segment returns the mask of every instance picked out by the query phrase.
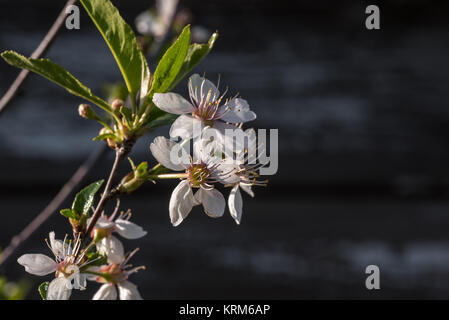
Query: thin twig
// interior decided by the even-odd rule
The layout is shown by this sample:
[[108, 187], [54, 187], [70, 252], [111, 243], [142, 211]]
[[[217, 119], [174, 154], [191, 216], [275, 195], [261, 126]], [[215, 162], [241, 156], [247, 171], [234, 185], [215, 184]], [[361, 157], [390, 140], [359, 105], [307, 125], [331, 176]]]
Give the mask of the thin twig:
[[84, 234], [88, 236], [92, 230], [99, 218], [107, 202], [111, 196], [110, 192], [112, 187], [112, 185], [120, 167], [121, 162], [124, 160], [127, 154], [131, 150], [124, 147], [119, 147], [121, 148], [116, 149], [115, 158], [111, 171], [104, 190], [100, 200], [90, 221]]
[[72, 192], [80, 183], [88, 173], [95, 165], [104, 154], [107, 149], [107, 144], [101, 144], [77, 170], [69, 180], [69, 181], [65, 183], [53, 200], [47, 205], [41, 213], [37, 216], [17, 235], [12, 238], [10, 243], [3, 251], [0, 258], [0, 268], [4, 266], [8, 260], [17, 249], [58, 209]]
[[[31, 58], [36, 59], [41, 57], [46, 52], [58, 33], [65, 20], [66, 14], [65, 10], [69, 6], [75, 4], [77, 0], [68, 0], [66, 4], [44, 38], [34, 52], [32, 53]], [[4, 111], [6, 107], [17, 93], [19, 89], [24, 82], [28, 76], [30, 72], [29, 70], [23, 69], [0, 100], [0, 114]]]

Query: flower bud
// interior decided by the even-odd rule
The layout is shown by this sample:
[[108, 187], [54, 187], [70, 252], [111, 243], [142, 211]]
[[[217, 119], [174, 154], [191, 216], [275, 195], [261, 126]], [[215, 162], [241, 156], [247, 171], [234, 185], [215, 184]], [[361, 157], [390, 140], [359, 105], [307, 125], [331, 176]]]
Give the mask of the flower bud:
[[107, 140], [106, 138], [107, 143], [110, 148], [114, 150], [117, 149], [118, 145], [113, 139], [108, 138]]
[[108, 129], [104, 127], [99, 131], [99, 135], [108, 134], [113, 132]]
[[91, 233], [91, 237], [92, 237], [94, 242], [96, 243], [98, 242], [107, 236], [107, 231], [104, 229], [95, 227], [92, 231]]
[[86, 119], [97, 119], [98, 117], [94, 111], [92, 109], [90, 105], [86, 104], [80, 104], [78, 110], [80, 116]]
[[146, 180], [141, 177], [136, 176], [134, 172], [131, 172], [125, 176], [122, 180], [120, 184], [119, 191], [122, 193], [128, 194], [134, 191], [140, 187], [145, 181]]
[[115, 99], [112, 103], [111, 106], [114, 112], [118, 112], [123, 105], [123, 101], [119, 99]]
[[122, 123], [119, 123], [118, 126], [120, 132], [126, 140], [127, 137], [128, 139], [129, 132], [128, 128]]

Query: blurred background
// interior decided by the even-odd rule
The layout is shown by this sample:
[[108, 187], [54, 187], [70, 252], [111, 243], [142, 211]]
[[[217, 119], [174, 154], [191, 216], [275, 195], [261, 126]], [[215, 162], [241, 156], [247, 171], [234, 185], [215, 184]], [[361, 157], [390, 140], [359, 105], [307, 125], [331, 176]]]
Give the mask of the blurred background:
[[[175, 182], [165, 182], [159, 187], [148, 184], [133, 195], [122, 199], [122, 208], [133, 207], [133, 219], [150, 232], [143, 240], [124, 242], [127, 249], [133, 249], [137, 242], [142, 250], [134, 258], [134, 265], [146, 264], [147, 269], [132, 277], [145, 299], [214, 298], [294, 299], [308, 298], [449, 298], [449, 142], [448, 3], [443, 1], [406, 0], [382, 1], [245, 1], [180, 1], [179, 8], [190, 10], [192, 26], [201, 26], [202, 33], [218, 30], [220, 35], [212, 52], [195, 70], [214, 80], [221, 74], [221, 82], [247, 100], [259, 118], [251, 124], [255, 128], [279, 128], [279, 170], [266, 188], [257, 188], [254, 200], [244, 195], [244, 212], [241, 225], [237, 227], [228, 213], [218, 220], [209, 219], [198, 206], [178, 228], [172, 228], [168, 215], [168, 201]], [[82, 101], [41, 77], [32, 75], [5, 113], [0, 115], [0, 246], [4, 247], [52, 198], [99, 142], [91, 141], [100, 127], [78, 116], [77, 107]], [[63, 30], [47, 54], [49, 58], [65, 67], [99, 96], [105, 84], [120, 81], [120, 74], [106, 45], [85, 12], [81, 8], [81, 30]], [[36, 48], [66, 1], [0, 0], [0, 50], [12, 49], [28, 56]], [[32, 288], [27, 298], [38, 299], [37, 286], [44, 279], [27, 275], [14, 260], [23, 253], [50, 253], [43, 240], [54, 229], [60, 237], [71, 231], [64, 218], [56, 213], [19, 251], [1, 273], [11, 281], [26, 280]], [[134, 1], [114, 0], [124, 19], [134, 27], [134, 19], [141, 12], [154, 5], [154, 1]], [[152, 161], [148, 146], [155, 135], [169, 135], [167, 126], [141, 138], [132, 155], [135, 161]], [[365, 27], [365, 7], [377, 3], [381, 14], [381, 30], [368, 31]], [[379, 265], [381, 290], [365, 289], [365, 267], [371, 264]], [[0, 61], [0, 94], [4, 93], [19, 71]], [[112, 163], [112, 151], [84, 180], [84, 185], [104, 177]], [[77, 292], [74, 298], [88, 298], [98, 286], [92, 283], [87, 294]], [[185, 80], [177, 88], [178, 93], [186, 94]], [[125, 165], [122, 174], [130, 169]]]

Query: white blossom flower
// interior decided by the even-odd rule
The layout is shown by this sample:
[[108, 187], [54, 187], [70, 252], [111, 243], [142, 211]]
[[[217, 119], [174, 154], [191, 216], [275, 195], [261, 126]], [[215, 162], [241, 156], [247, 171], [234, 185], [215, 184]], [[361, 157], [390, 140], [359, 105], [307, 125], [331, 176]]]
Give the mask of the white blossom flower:
[[221, 96], [217, 87], [210, 81], [194, 73], [189, 79], [188, 86], [190, 98], [190, 102], [177, 93], [155, 93], [153, 97], [153, 101], [157, 107], [169, 113], [180, 115], [171, 126], [170, 133], [170, 137], [175, 138], [179, 136], [183, 139], [194, 138], [201, 134], [204, 127], [208, 126], [217, 129], [220, 133], [224, 134], [226, 129], [239, 130], [237, 124], [244, 123], [256, 119], [256, 115], [250, 108], [246, 100], [235, 97], [225, 101], [223, 105], [220, 105], [226, 93]]
[[117, 300], [117, 286], [119, 293], [119, 300], [143, 300], [137, 288], [137, 286], [127, 280], [130, 274], [137, 272], [138, 270], [145, 269], [144, 265], [130, 269], [131, 265], [127, 264], [129, 260], [139, 249], [136, 249], [123, 258], [121, 262], [117, 264], [111, 264], [99, 267], [89, 268], [89, 272], [97, 274], [96, 276], [88, 278], [103, 284], [95, 294], [92, 299], [95, 300]]
[[84, 290], [86, 285], [86, 275], [79, 273], [80, 268], [87, 265], [90, 262], [82, 264], [81, 262], [84, 257], [84, 252], [80, 253], [81, 242], [79, 236], [73, 244], [66, 242], [67, 236], [63, 241], [55, 239], [55, 232], [50, 232], [49, 237], [50, 241], [46, 241], [54, 256], [54, 259], [42, 254], [24, 254], [16, 261], [23, 266], [27, 272], [34, 275], [43, 276], [55, 272], [55, 279], [49, 283], [46, 300], [68, 300], [71, 294], [72, 288]]
[[96, 247], [99, 252], [106, 255], [109, 263], [118, 263], [123, 260], [124, 254], [124, 249], [123, 245], [119, 239], [111, 234], [115, 232], [124, 238], [129, 239], [137, 239], [146, 235], [147, 233], [143, 228], [134, 223], [129, 221], [131, 214], [130, 209], [126, 212], [121, 212], [117, 219], [114, 220], [118, 207], [117, 207], [116, 211], [109, 217], [103, 214], [98, 220], [92, 232], [92, 238], [100, 238], [100, 240], [96, 239]]
[[[226, 164], [223, 160], [210, 155], [214, 148], [208, 148], [207, 143], [203, 140], [198, 140], [194, 142], [193, 153], [193, 158], [190, 158], [189, 163], [183, 163], [175, 164], [170, 155], [173, 148], [180, 145], [159, 135], [154, 140], [149, 147], [154, 157], [165, 167], [175, 171], [185, 171], [179, 176], [184, 178], [176, 187], [172, 193], [169, 204], [169, 210], [171, 222], [174, 226], [178, 226], [187, 216], [195, 205], [202, 204], [205, 213], [211, 217], [217, 218], [222, 216], [225, 210], [226, 202], [221, 192], [214, 188], [214, 183], [221, 181], [223, 175], [228, 173]], [[192, 188], [196, 188], [199, 190], [194, 194]]]
[[[228, 173], [222, 177], [222, 182], [226, 185], [224, 186], [232, 187], [228, 199], [228, 207], [231, 215], [237, 224], [240, 224], [243, 210], [243, 201], [240, 188], [252, 197], [254, 197], [254, 193], [252, 190], [252, 186], [266, 186], [269, 180], [258, 180], [259, 175], [256, 171], [266, 163], [261, 162], [257, 155], [258, 153], [258, 147], [265, 147], [262, 145], [257, 146], [257, 139], [255, 131], [252, 128], [245, 131], [245, 135], [248, 139], [244, 149], [237, 153], [236, 158], [232, 163], [233, 163], [235, 170], [228, 170]], [[260, 153], [263, 150], [259, 150]]]

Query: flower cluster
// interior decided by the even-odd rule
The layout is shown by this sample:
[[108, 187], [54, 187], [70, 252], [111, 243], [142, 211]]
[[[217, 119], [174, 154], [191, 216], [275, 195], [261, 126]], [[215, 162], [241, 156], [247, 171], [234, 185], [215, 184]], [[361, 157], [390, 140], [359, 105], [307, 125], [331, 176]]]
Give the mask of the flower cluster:
[[147, 232], [133, 222], [129, 221], [131, 214], [129, 210], [125, 213], [123, 212], [115, 219], [119, 206], [109, 218], [103, 213], [92, 231], [90, 244], [84, 246], [80, 236], [75, 237], [75, 241], [69, 240], [67, 234], [63, 241], [55, 239], [55, 232], [50, 232], [47, 244], [53, 254], [54, 259], [42, 254], [25, 254], [18, 259], [18, 263], [22, 265], [28, 273], [39, 276], [54, 274], [54, 278], [50, 283], [41, 285], [44, 289], [41, 295], [48, 300], [66, 300], [70, 298], [73, 289], [85, 290], [88, 280], [104, 283], [92, 299], [117, 299], [116, 285], [120, 291], [120, 300], [133, 300], [142, 299], [135, 285], [127, 280], [129, 275], [145, 267], [141, 266], [133, 268], [128, 262], [138, 249], [126, 254], [122, 242], [112, 234], [116, 232], [121, 236], [127, 239], [136, 239], [145, 236]]
[[[264, 148], [262, 144], [257, 142], [256, 134], [254, 129], [243, 130], [242, 124], [256, 119], [256, 114], [251, 110], [246, 100], [236, 97], [225, 99], [226, 91], [221, 96], [218, 88], [210, 81], [194, 73], [189, 79], [188, 85], [190, 101], [175, 93], [155, 93], [152, 100], [156, 106], [166, 112], [179, 115], [171, 127], [169, 133], [171, 138], [181, 140], [177, 141], [170, 140], [162, 136], [156, 137], [150, 146], [151, 153], [161, 165], [170, 170], [182, 172], [178, 174], [159, 175], [155, 178], [181, 178], [181, 182], [176, 187], [172, 193], [169, 204], [169, 211], [171, 223], [176, 227], [185, 219], [194, 206], [201, 204], [206, 214], [215, 218], [220, 217], [224, 214], [226, 203], [224, 196], [218, 189], [219, 185], [232, 188], [228, 198], [228, 205], [230, 213], [238, 225], [241, 221], [243, 203], [240, 188], [253, 197], [252, 185], [265, 185], [267, 181], [260, 181], [257, 171], [264, 163], [259, 162], [257, 149]], [[193, 152], [189, 152], [190, 144], [193, 144]]]
[[[91, 299], [98, 300], [138, 300], [142, 298], [136, 285], [129, 281], [131, 274], [146, 268], [142, 266], [133, 267], [129, 262], [138, 250], [126, 251], [120, 239], [138, 239], [148, 234], [144, 229], [131, 221], [131, 210], [120, 211], [120, 198], [132, 193], [149, 181], [155, 183], [161, 179], [180, 179], [169, 200], [169, 215], [172, 226], [179, 226], [196, 206], [201, 206], [207, 215], [214, 218], [222, 217], [227, 207], [231, 216], [237, 224], [241, 223], [243, 207], [242, 190], [254, 198], [253, 186], [266, 186], [267, 180], [260, 179], [260, 174], [274, 174], [277, 168], [277, 160], [273, 167], [265, 155], [264, 132], [244, 127], [256, 118], [247, 101], [237, 95], [227, 97], [227, 89], [220, 93], [219, 86], [196, 73], [188, 79], [189, 100], [171, 91], [210, 53], [218, 36], [218, 32], [213, 33], [205, 43], [191, 43], [206, 31], [198, 32], [190, 29], [185, 12], [177, 11], [178, 0], [157, 1], [157, 14], [147, 12], [137, 18], [137, 27], [144, 36], [137, 38], [110, 0], [81, 0], [80, 2], [104, 38], [122, 74], [124, 83], [110, 86], [107, 101], [99, 97], [63, 67], [47, 59], [28, 58], [10, 50], [1, 53], [1, 57], [11, 65], [37, 73], [101, 109], [103, 114], [98, 114], [90, 105], [83, 103], [77, 109], [82, 118], [95, 121], [102, 126], [99, 133], [93, 140], [108, 144], [115, 154], [114, 162], [107, 178], [93, 182], [75, 194], [71, 207], [59, 211], [70, 224], [73, 236], [57, 240], [53, 230], [46, 241], [54, 257], [38, 254], [24, 254], [17, 261], [28, 273], [38, 276], [53, 275], [52, 279], [41, 284], [38, 289], [42, 298], [48, 300], [65, 300], [70, 298], [74, 290], [84, 290], [89, 282], [100, 283], [99, 289]], [[150, 145], [150, 151], [157, 162], [151, 167], [147, 161], [135, 163], [130, 154], [137, 141], [150, 131], [170, 123], [169, 138], [158, 135]], [[119, 179], [121, 166], [127, 158], [132, 170]], [[168, 47], [162, 45], [170, 36], [172, 31], [178, 35]], [[149, 69], [155, 61], [147, 62], [160, 56], [154, 70]], [[110, 201], [116, 201], [115, 209], [109, 214]], [[274, 152], [272, 147], [278, 145], [270, 142], [270, 157]]]

